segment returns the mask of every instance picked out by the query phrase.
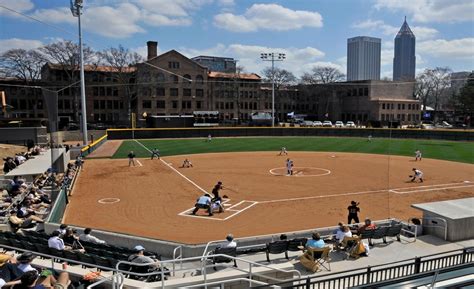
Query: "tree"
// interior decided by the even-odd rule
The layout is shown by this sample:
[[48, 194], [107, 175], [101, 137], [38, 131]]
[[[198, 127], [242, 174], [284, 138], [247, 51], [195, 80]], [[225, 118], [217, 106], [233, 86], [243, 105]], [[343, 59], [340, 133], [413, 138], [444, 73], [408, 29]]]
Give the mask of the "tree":
[[417, 76], [416, 79], [415, 96], [422, 101], [423, 109], [423, 114], [426, 110], [426, 106], [430, 105], [434, 107], [434, 120], [437, 121], [437, 116], [436, 114], [442, 104], [447, 102], [449, 97], [450, 79], [451, 70], [447, 67], [437, 67], [434, 69], [425, 69], [425, 71]]
[[275, 90], [277, 91], [282, 87], [292, 85], [296, 83], [296, 78], [293, 73], [284, 69], [276, 68], [274, 68], [273, 72], [271, 67], [266, 67], [262, 72], [263, 75], [265, 79], [265, 81], [271, 83], [274, 76], [275, 86]]
[[312, 69], [310, 73], [306, 71], [301, 78], [301, 84], [322, 84], [331, 83], [344, 80], [346, 75], [338, 69], [330, 66], [317, 66]]
[[474, 112], [474, 73], [471, 73], [468, 78], [467, 82], [457, 95], [454, 96], [454, 102], [456, 110], [460, 111], [464, 116], [466, 120], [466, 124], [469, 125]]
[[14, 77], [25, 81], [25, 83], [31, 82], [40, 79], [41, 73], [41, 67], [45, 64], [46, 60], [42, 54], [35, 50], [16, 49], [12, 49], [3, 53], [0, 57], [0, 64], [3, 68], [4, 72], [7, 77]]
[[[66, 40], [45, 45], [39, 49], [48, 61], [57, 65], [59, 65], [60, 69], [66, 74], [69, 84], [72, 84], [80, 79], [80, 48], [78, 44]], [[79, 89], [72, 89], [73, 99], [74, 120], [79, 121]], [[83, 54], [84, 64], [92, 64], [95, 59], [96, 53], [90, 48], [84, 45], [83, 50]]]
[[114, 72], [113, 75], [120, 87], [124, 89], [126, 99], [127, 107], [127, 111], [128, 119], [131, 120], [132, 104], [133, 99], [134, 91], [137, 87], [132, 83], [136, 76], [136, 69], [131, 69], [144, 60], [142, 56], [135, 52], [131, 52], [130, 50], [123, 47], [120, 44], [118, 48], [114, 48], [112, 47], [104, 50], [98, 53], [101, 63], [108, 66], [112, 67]]
[[[27, 86], [30, 84], [39, 80], [41, 75], [41, 68], [47, 60], [36, 50], [12, 49], [3, 53], [0, 57], [0, 66], [3, 72], [6, 77], [14, 77], [23, 81]], [[35, 113], [39, 112], [37, 106], [41, 103], [42, 99], [40, 91], [36, 88], [31, 88], [33, 97], [27, 99], [29, 106], [34, 108]]]

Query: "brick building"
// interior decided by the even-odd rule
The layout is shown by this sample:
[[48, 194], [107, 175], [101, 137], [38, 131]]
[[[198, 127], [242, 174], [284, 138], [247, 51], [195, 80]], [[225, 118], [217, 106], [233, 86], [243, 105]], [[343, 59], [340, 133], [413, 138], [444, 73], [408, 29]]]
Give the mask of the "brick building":
[[45, 84], [39, 81], [31, 82], [26, 82], [22, 80], [14, 78], [2, 78], [0, 81], [0, 91], [4, 91], [5, 99], [7, 105], [5, 110], [2, 105], [2, 111], [0, 114], [0, 118], [42, 118], [46, 117], [46, 113], [41, 89], [36, 87], [44, 85]]

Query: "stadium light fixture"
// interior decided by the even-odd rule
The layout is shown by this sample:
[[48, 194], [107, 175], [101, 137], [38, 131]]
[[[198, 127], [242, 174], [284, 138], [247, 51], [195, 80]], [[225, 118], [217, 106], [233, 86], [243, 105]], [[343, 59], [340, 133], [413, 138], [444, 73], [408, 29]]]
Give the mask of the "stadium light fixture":
[[261, 53], [261, 54], [260, 58], [264, 61], [271, 61], [272, 63], [272, 71], [271, 69], [272, 77], [272, 127], [276, 126], [275, 125], [275, 77], [274, 62], [277, 61], [283, 61], [286, 59], [286, 55], [283, 53], [276, 53], [270, 52], [272, 53]]

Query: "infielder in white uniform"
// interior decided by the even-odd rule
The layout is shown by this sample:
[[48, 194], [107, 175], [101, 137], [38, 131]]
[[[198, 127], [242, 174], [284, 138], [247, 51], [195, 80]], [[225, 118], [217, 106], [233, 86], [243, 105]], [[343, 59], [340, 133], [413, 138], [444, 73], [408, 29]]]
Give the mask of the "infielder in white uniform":
[[288, 158], [286, 162], [287, 171], [287, 175], [293, 175], [293, 162], [292, 160]]
[[282, 147], [280, 151], [279, 156], [284, 155], [288, 155], [288, 153], [286, 147]]
[[422, 159], [422, 154], [420, 150], [418, 148], [415, 152], [415, 161], [419, 161], [417, 160], [421, 161]]
[[423, 182], [423, 172], [415, 168], [411, 169], [413, 170], [414, 174], [412, 177], [411, 182], [414, 182], [416, 179], [417, 178], [421, 181], [419, 182]]

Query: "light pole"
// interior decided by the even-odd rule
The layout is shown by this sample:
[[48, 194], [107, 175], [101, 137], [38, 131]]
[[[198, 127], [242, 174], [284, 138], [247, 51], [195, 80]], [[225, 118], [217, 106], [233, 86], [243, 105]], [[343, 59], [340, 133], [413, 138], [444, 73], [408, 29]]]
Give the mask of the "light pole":
[[275, 83], [274, 62], [277, 61], [281, 61], [285, 60], [286, 56], [284, 53], [276, 53], [270, 52], [272, 53], [261, 53], [261, 54], [260, 58], [264, 61], [271, 61], [272, 63], [272, 114], [272, 127], [276, 126], [275, 125]]
[[83, 49], [82, 40], [81, 17], [83, 4], [83, 0], [71, 0], [70, 4], [70, 8], [73, 16], [78, 18], [79, 39], [80, 57], [80, 69], [81, 91], [81, 116], [82, 114], [81, 120], [83, 136], [83, 145], [88, 145], [87, 118], [86, 108], [85, 85], [84, 70]]

